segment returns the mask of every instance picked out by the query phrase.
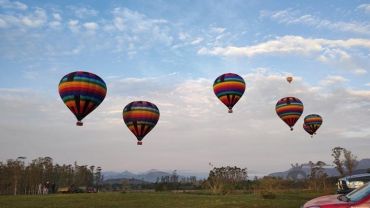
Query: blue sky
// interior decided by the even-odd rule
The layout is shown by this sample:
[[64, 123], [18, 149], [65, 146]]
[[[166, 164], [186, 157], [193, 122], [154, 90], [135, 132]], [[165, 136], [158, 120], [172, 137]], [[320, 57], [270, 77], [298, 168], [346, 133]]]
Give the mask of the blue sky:
[[[330, 148], [340, 145], [351, 150], [360, 157], [369, 157], [370, 139], [369, 119], [370, 95], [370, 3], [365, 1], [327, 1], [323, 2], [301, 1], [78, 1], [53, 1], [45, 2], [0, 0], [0, 99], [2, 115], [0, 119], [1, 136], [0, 155], [1, 160], [25, 154], [29, 158], [48, 155], [61, 162], [80, 161], [100, 165], [107, 170], [118, 170], [125, 169], [139, 171], [154, 168], [203, 171], [208, 170], [208, 161], [218, 165], [238, 165], [265, 173], [288, 168], [290, 163], [318, 160], [331, 161]], [[86, 125], [82, 130], [74, 126], [74, 118], [61, 101], [57, 92], [57, 86], [62, 76], [75, 70], [85, 70], [98, 74], [108, 83], [108, 96], [99, 108], [85, 119]], [[128, 102], [140, 99], [152, 100], [161, 110], [161, 119], [157, 127], [144, 140], [145, 147], [141, 149], [135, 146], [134, 138], [123, 124], [120, 111]], [[324, 116], [324, 123], [316, 139], [310, 139], [301, 129], [301, 123], [297, 123], [297, 132], [291, 133], [273, 111], [278, 99], [291, 95], [299, 97], [305, 104], [305, 114], [318, 113]], [[244, 98], [236, 105], [235, 115], [225, 115], [226, 111], [213, 94], [211, 86], [215, 78], [226, 72], [238, 73], [246, 79], [247, 88]], [[274, 159], [267, 156], [266, 152], [278, 153], [276, 147], [286, 150], [286, 154]], [[294, 82], [289, 86], [284, 80], [287, 75], [294, 75]], [[89, 152], [96, 152], [100, 148], [104, 150], [97, 156], [87, 156]], [[68, 157], [64, 153], [63, 148], [74, 150]], [[255, 156], [260, 157], [258, 161], [251, 160]], [[126, 158], [136, 158], [136, 162]], [[301, 148], [291, 149], [293, 145]], [[115, 163], [117, 157], [121, 159]]]

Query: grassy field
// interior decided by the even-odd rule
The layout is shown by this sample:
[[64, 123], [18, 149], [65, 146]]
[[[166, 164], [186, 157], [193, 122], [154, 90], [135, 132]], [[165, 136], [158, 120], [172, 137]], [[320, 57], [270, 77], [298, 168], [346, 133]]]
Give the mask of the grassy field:
[[291, 192], [279, 193], [275, 199], [263, 199], [260, 195], [246, 194], [234, 194], [223, 196], [191, 193], [172, 193], [168, 192], [140, 193], [123, 193], [116, 192], [112, 193], [82, 194], [63, 194], [40, 196], [0, 196], [0, 208], [38, 208], [42, 207], [49, 208], [116, 208], [145, 208], [149, 207], [162, 208], [186, 208], [190, 207], [213, 208], [235, 207], [242, 208], [298, 208], [308, 200], [320, 195], [319, 193], [299, 192]]

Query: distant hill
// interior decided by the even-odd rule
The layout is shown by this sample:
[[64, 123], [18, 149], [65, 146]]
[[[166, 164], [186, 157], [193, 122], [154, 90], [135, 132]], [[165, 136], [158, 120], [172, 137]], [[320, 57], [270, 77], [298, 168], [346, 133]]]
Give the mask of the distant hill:
[[[145, 181], [152, 182], [156, 182], [157, 180], [157, 178], [161, 178], [163, 176], [169, 176], [172, 174], [170, 173], [165, 172], [161, 171], [155, 170], [151, 170], [146, 173], [138, 175], [138, 177]], [[181, 177], [180, 175], [179, 177]]]
[[[113, 172], [111, 171], [107, 172], [103, 172], [104, 180], [105, 181], [111, 181], [115, 179], [135, 179], [147, 182], [156, 182], [157, 178], [161, 178], [163, 176], [169, 176], [172, 174], [167, 172], [166, 172], [153, 169], [143, 173], [139, 174], [135, 174], [128, 171], [120, 172]], [[179, 176], [180, 178], [183, 176]]]
[[370, 159], [362, 159], [361, 161], [360, 159], [359, 166], [358, 164], [357, 169], [366, 169], [370, 168]]
[[121, 172], [117, 172], [110, 171], [106, 172], [103, 172], [104, 180], [114, 179], [127, 178], [136, 178], [137, 175], [128, 171]]
[[119, 178], [115, 179], [112, 179], [104, 180], [104, 184], [122, 184], [124, 180], [128, 182], [128, 184], [135, 185], [148, 184], [149, 182], [133, 178], [129, 179], [123, 178]]
[[[370, 167], [370, 159], [364, 159], [360, 160], [358, 165], [353, 173], [353, 174], [357, 174], [366, 173], [367, 171]], [[288, 175], [291, 170], [291, 169], [288, 170], [280, 172], [277, 172], [269, 174], [269, 176], [272, 176], [286, 179]], [[333, 167], [329, 168], [325, 168], [325, 173], [329, 176], [339, 176], [339, 174], [337, 170]], [[302, 170], [303, 172], [308, 175], [310, 171], [310, 168], [306, 166], [302, 168]]]

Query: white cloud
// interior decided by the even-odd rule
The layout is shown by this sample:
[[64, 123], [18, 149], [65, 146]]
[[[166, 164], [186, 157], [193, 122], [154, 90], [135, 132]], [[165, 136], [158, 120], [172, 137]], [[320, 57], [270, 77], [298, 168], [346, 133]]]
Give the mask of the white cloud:
[[343, 82], [348, 82], [348, 79], [345, 78], [341, 76], [335, 75], [330, 75], [325, 78], [325, 79], [320, 81], [320, 84], [326, 86], [336, 84], [345, 83]]
[[93, 22], [86, 22], [88, 23], [84, 23], [83, 26], [86, 28], [84, 29], [91, 30], [97, 30], [99, 27], [97, 23]]
[[143, 14], [126, 8], [122, 8], [118, 7], [112, 11], [113, 17], [111, 24], [107, 24], [103, 27], [111, 32], [116, 32], [114, 40], [117, 40], [115, 45], [117, 53], [123, 50], [132, 55], [136, 54], [138, 50], [153, 47], [153, 45], [169, 46], [173, 43], [173, 38], [170, 33], [170, 29], [168, 25], [168, 21], [163, 19], [154, 19], [150, 18]]
[[49, 26], [54, 29], [56, 29], [60, 28], [61, 24], [61, 22], [57, 21], [51, 21], [50, 23], [49, 21]]
[[16, 15], [4, 14], [0, 14], [0, 18], [2, 23], [1, 27], [11, 27], [13, 26], [26, 29], [29, 28], [37, 28], [41, 27], [45, 25], [47, 21], [47, 15], [44, 9], [38, 8], [36, 8], [32, 13], [28, 13], [24, 15], [22, 14]]
[[2, 28], [5, 28], [13, 26], [21, 26], [21, 24], [19, 18], [11, 15], [0, 14], [0, 16]]
[[7, 22], [1, 18], [0, 19], [0, 28], [4, 28], [8, 26]]
[[184, 32], [180, 32], [178, 35], [179, 40], [182, 40], [183, 41], [189, 38], [191, 36], [189, 34]]
[[310, 26], [318, 28], [324, 28], [333, 30], [338, 31], [349, 32], [361, 34], [370, 34], [370, 24], [367, 22], [343, 22], [339, 21], [337, 22], [325, 19], [308, 14], [301, 15], [299, 11], [296, 11], [291, 9], [282, 10], [273, 12], [269, 11], [261, 11], [260, 16], [264, 18], [266, 17], [279, 23], [284, 24], [301, 24]]
[[74, 12], [75, 16], [81, 19], [91, 17], [97, 16], [99, 13], [98, 11], [93, 9], [84, 7], [80, 7], [70, 6], [69, 8]]
[[370, 4], [362, 4], [358, 6], [357, 9], [361, 10], [368, 14], [370, 14]]
[[354, 73], [358, 75], [363, 75], [368, 73], [367, 70], [366, 70], [362, 68], [356, 68], [358, 69], [354, 69]]
[[123, 31], [125, 27], [123, 26], [125, 26], [124, 23], [124, 19], [121, 17], [115, 17], [113, 21], [114, 26], [120, 31]]
[[217, 27], [211, 27], [210, 30], [211, 32], [218, 33], [223, 33], [226, 29], [227, 28]]
[[266, 42], [251, 46], [241, 47], [236, 47], [232, 46], [226, 47], [217, 47], [210, 49], [202, 48], [197, 52], [202, 55], [207, 55], [205, 54], [220, 56], [245, 56], [250, 57], [258, 55], [274, 53], [292, 53], [307, 54], [323, 50], [322, 45], [316, 41], [312, 39], [305, 39], [299, 36], [284, 36], [275, 40], [271, 40]]
[[53, 18], [53, 21], [52, 21], [48, 23], [50, 28], [55, 29], [60, 29], [62, 24], [62, 22], [61, 24], [62, 19], [61, 15], [58, 13], [54, 13], [52, 14]]
[[34, 13], [35, 14], [27, 15], [29, 16], [24, 16], [20, 18], [21, 23], [29, 27], [33, 27], [34, 28], [43, 26], [46, 22], [47, 20], [47, 16], [45, 10], [38, 8], [37, 8]]
[[79, 21], [77, 20], [71, 20], [68, 22], [68, 25], [69, 29], [73, 32], [78, 32], [80, 27], [79, 25]]
[[348, 51], [354, 49], [354, 48], [370, 50], [370, 39], [356, 39], [338, 40], [320, 39], [306, 38], [299, 36], [284, 36], [255, 45], [240, 47], [233, 46], [208, 48], [203, 47], [198, 50], [198, 54], [202, 55], [227, 56], [251, 57], [260, 55], [273, 54], [283, 54], [309, 56], [315, 57], [320, 61], [325, 63], [334, 64], [339, 63], [343, 65], [343, 67], [352, 71], [357, 74], [362, 74], [366, 73], [366, 70], [355, 62]]
[[160, 25], [163, 24], [167, 23], [167, 21], [163, 19], [150, 19], [145, 16], [145, 15], [135, 11], [130, 10], [126, 8], [116, 8], [113, 10], [114, 20], [114, 24], [121, 32], [124, 28], [124, 22], [126, 22], [127, 26], [127, 28], [131, 30], [130, 31], [135, 33], [139, 33], [147, 31], [152, 31], [158, 29], [159, 29]]
[[27, 10], [28, 6], [25, 4], [18, 1], [1, 0], [0, 1], [0, 7], [8, 9], [14, 9], [23, 10]]
[[60, 14], [58, 13], [53, 13], [53, 16], [54, 20], [58, 21], [62, 21], [62, 18]]
[[191, 42], [192, 45], [196, 45], [200, 43], [204, 40], [202, 37], [199, 37], [195, 39]]

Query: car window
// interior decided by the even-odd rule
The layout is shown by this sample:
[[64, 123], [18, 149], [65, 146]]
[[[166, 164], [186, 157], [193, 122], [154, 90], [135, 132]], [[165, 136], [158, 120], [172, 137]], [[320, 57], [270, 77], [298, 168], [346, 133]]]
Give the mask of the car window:
[[369, 195], [370, 195], [370, 183], [365, 184], [367, 185], [362, 186], [362, 187], [355, 190], [346, 195], [347, 198], [352, 202], [356, 202], [360, 200]]
[[352, 181], [358, 181], [369, 182], [370, 180], [370, 176], [362, 176], [364, 177], [359, 177], [351, 178], [349, 179], [350, 183]]

